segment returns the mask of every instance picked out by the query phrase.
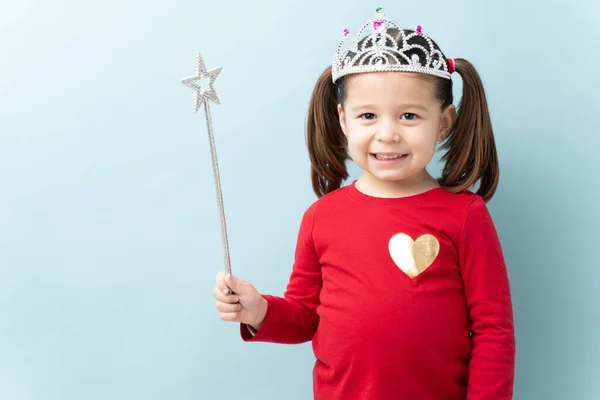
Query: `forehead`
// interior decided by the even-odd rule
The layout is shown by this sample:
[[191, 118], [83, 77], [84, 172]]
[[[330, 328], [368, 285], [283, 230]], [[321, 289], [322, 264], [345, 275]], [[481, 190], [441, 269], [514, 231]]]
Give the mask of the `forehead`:
[[422, 75], [417, 73], [397, 72], [376, 72], [372, 73], [365, 73], [355, 74], [349, 77], [346, 82], [346, 100], [349, 102], [387, 102], [392, 101], [403, 102], [407, 101], [427, 104], [435, 102], [434, 93], [434, 83]]

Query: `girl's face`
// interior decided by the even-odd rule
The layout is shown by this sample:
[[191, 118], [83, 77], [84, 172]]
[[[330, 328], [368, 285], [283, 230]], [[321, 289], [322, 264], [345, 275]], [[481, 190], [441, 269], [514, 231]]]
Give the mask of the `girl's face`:
[[456, 113], [453, 105], [442, 112], [440, 102], [434, 98], [434, 83], [417, 74], [402, 72], [358, 73], [350, 77], [346, 82], [346, 99], [343, 106], [338, 106], [341, 127], [348, 139], [349, 152], [352, 159], [365, 173], [364, 177], [374, 185], [391, 183], [396, 184], [418, 185], [431, 178], [427, 172], [426, 167], [435, 153], [437, 142], [443, 139], [449, 132], [454, 122]]

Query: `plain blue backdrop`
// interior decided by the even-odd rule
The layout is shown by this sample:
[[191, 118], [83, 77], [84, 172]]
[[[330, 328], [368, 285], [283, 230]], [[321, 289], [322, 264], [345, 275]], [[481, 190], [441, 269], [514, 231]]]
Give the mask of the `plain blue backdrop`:
[[[229, 398], [302, 400], [311, 398], [313, 357], [310, 345], [243, 344], [236, 324], [220, 322], [211, 295], [216, 273], [223, 268], [218, 215], [204, 115], [191, 113], [193, 92], [179, 82], [194, 72], [195, 52], [202, 51], [208, 67], [224, 67], [215, 84], [223, 105], [212, 105], [234, 271], [264, 292], [282, 295], [291, 269], [296, 235], [302, 213], [315, 198], [311, 190], [304, 129], [308, 100], [317, 76], [330, 62], [344, 27], [354, 31], [380, 6], [403, 27], [420, 26], [440, 44], [447, 56], [471, 60], [480, 71], [488, 94], [501, 166], [501, 182], [496, 196], [489, 205], [505, 251], [513, 292], [518, 346], [515, 399], [582, 400], [600, 399], [600, 305], [598, 167], [599, 64], [600, 8], [598, 1], [393, 1], [144, 1], [4, 0], [0, 7], [0, 398], [8, 400], [201, 399]], [[352, 166], [352, 179], [360, 172]]]

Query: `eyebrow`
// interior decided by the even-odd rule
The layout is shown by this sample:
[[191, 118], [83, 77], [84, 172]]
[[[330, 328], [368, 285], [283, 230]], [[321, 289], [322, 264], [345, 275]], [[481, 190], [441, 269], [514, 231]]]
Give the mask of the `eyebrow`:
[[[413, 103], [406, 103], [408, 104], [403, 104], [398, 108], [413, 108], [420, 109], [424, 111], [428, 111], [428, 108], [422, 105], [417, 104]], [[362, 109], [371, 109], [376, 108], [376, 106], [371, 104], [363, 104], [365, 105], [361, 105], [350, 108], [352, 112], [356, 112]]]

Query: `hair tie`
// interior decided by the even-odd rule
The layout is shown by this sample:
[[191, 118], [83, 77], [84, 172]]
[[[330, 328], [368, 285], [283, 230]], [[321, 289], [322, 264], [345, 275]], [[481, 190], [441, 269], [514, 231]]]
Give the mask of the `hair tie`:
[[454, 73], [456, 69], [455, 62], [453, 58], [447, 58], [448, 65], [449, 71], [450, 73]]

